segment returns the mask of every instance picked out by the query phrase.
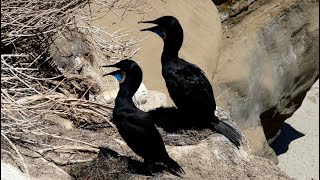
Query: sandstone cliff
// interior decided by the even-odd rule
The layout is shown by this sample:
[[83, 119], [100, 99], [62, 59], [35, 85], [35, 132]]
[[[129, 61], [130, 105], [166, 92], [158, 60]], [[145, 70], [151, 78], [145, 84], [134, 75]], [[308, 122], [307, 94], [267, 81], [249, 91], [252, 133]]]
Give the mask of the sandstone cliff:
[[[261, 158], [255, 155], [266, 157], [277, 163], [278, 159], [268, 144], [275, 139], [283, 122], [294, 113], [301, 104], [306, 93], [319, 76], [318, 58], [319, 46], [318, 42], [319, 36], [318, 1], [296, 0], [286, 0], [281, 2], [274, 0], [264, 0], [214, 1], [217, 7], [209, 0], [197, 1], [189, 0], [161, 1], [148, 1], [145, 7], [149, 10], [135, 11], [127, 8], [124, 12], [116, 2], [110, 11], [100, 9], [100, 3], [92, 4], [93, 13], [108, 14], [97, 19], [89, 27], [77, 21], [80, 31], [67, 29], [56, 34], [49, 53], [55, 65], [63, 76], [63, 80], [59, 82], [49, 79], [42, 84], [38, 80], [43, 78], [27, 76], [24, 80], [32, 80], [40, 94], [30, 94], [28, 87], [26, 97], [8, 95], [7, 88], [1, 96], [5, 100], [6, 110], [2, 119], [2, 141], [1, 146], [4, 150], [0, 157], [7, 163], [15, 164], [36, 179], [68, 179], [72, 177], [93, 178], [86, 172], [93, 172], [103, 179], [107, 177], [118, 178], [146, 179], [150, 177], [131, 172], [129, 167], [141, 165], [140, 160], [123, 142], [110, 120], [113, 99], [117, 91], [117, 84], [112, 80], [101, 77], [104, 72], [99, 65], [113, 62], [121, 57], [128, 57], [133, 53], [133, 58], [142, 66], [144, 77], [141, 96], [146, 97], [145, 92], [150, 92], [144, 105], [140, 106], [144, 109], [173, 104], [169, 97], [161, 75], [160, 57], [162, 49], [162, 40], [150, 33], [143, 33], [138, 30], [145, 27], [136, 23], [141, 20], [149, 20], [167, 14], [174, 15], [180, 20], [185, 32], [185, 40], [180, 53], [181, 57], [200, 66], [206, 73], [213, 86], [217, 103], [223, 110], [219, 109], [220, 113], [228, 115], [227, 119], [244, 132], [245, 142], [240, 150], [235, 148], [222, 136], [212, 132], [188, 132], [177, 137], [185, 140], [183, 146], [171, 143], [170, 137], [178, 136], [162, 132], [170, 155], [180, 163], [187, 170], [184, 179], [289, 179], [280, 169], [267, 159]], [[108, 51], [105, 55], [92, 50], [94, 41]], [[158, 179], [174, 179], [175, 177], [167, 173], [160, 173], [152, 178]], [[32, 119], [29, 124], [17, 123], [22, 117]], [[98, 32], [107, 32], [101, 37], [107, 41], [96, 39]], [[22, 80], [15, 76], [10, 83], [14, 85]], [[19, 108], [13, 116], [10, 108], [16, 108], [18, 103]], [[53, 74], [46, 69], [39, 69], [40, 73]], [[31, 65], [39, 58], [32, 53], [32, 57], [37, 58], [30, 61]], [[131, 39], [122, 41], [121, 37], [129, 35]], [[82, 11], [75, 19], [81, 21]], [[91, 35], [84, 38], [81, 33]], [[197, 140], [188, 145], [190, 139]], [[6, 72], [10, 71], [11, 66], [7, 66]], [[199, 140], [197, 134], [202, 134]]]

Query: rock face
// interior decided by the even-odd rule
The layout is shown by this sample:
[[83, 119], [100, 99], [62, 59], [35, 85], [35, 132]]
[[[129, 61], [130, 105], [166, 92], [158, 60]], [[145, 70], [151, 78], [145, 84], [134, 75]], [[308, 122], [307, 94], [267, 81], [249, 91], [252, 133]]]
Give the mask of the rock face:
[[256, 0], [211, 0], [215, 3], [214, 4], [218, 6], [219, 16], [220, 14], [221, 21], [223, 21], [229, 18], [234, 17], [235, 17], [243, 12], [248, 10], [248, 6]]
[[[262, 179], [290, 179], [285, 173], [281, 172], [278, 167], [268, 160], [251, 154], [247, 141], [244, 137], [243, 141], [243, 145], [238, 149], [222, 135], [215, 133], [213, 133], [203, 140], [199, 141], [195, 144], [191, 145], [175, 146], [165, 146], [170, 156], [181, 165], [185, 172], [185, 174], [181, 174], [183, 179], [211, 179]], [[122, 160], [114, 161], [115, 155], [114, 157], [102, 161], [113, 161], [112, 165], [107, 165], [101, 169], [101, 165], [97, 165], [97, 163], [93, 163], [82, 170], [83, 173], [76, 171], [72, 174], [81, 179], [87, 179], [89, 173], [91, 175], [98, 176], [97, 174], [108, 174], [107, 169], [113, 169], [112, 172], [116, 172], [129, 179], [182, 179], [167, 172], [159, 173], [152, 177], [142, 175], [134, 174], [120, 168], [117, 164], [124, 166], [130, 166], [129, 163]], [[127, 156], [135, 157], [136, 155], [124, 144], [117, 148], [117, 152]], [[235, 125], [227, 114], [219, 108], [217, 112], [219, 119], [228, 121], [233, 127]], [[162, 134], [163, 137], [170, 136], [178, 137], [182, 134]], [[96, 162], [101, 161], [98, 155]], [[113, 177], [109, 177], [109, 179], [118, 178], [115, 176]]]
[[[197, 2], [190, 0], [160, 1], [147, 1], [141, 1], [142, 4], [146, 2], [146, 7], [153, 7], [150, 10], [142, 14], [133, 13], [123, 17], [118, 16], [123, 12], [116, 12], [117, 14], [110, 12], [105, 16], [94, 21], [92, 24], [99, 28], [108, 26], [107, 31], [111, 34], [124, 28], [124, 31], [130, 31], [130, 38], [143, 39], [139, 45], [142, 48], [131, 58], [139, 63], [143, 71], [143, 82], [150, 90], [154, 90], [162, 92], [169, 96], [166, 86], [161, 74], [161, 62], [160, 62], [163, 45], [162, 39], [156, 35], [150, 32], [141, 32], [139, 30], [151, 25], [138, 24], [139, 21], [146, 20], [152, 20], [162, 16], [169, 15], [175, 16], [180, 22], [184, 30], [184, 43], [179, 53], [180, 57], [198, 65], [204, 70], [211, 81], [214, 73], [217, 67], [221, 42], [222, 30], [218, 12], [211, 0], [204, 0]], [[118, 86], [102, 77], [103, 72], [99, 66], [108, 63], [110, 59], [98, 57], [92, 58], [92, 53], [88, 52], [88, 47], [85, 42], [72, 40], [77, 38], [71, 37], [71, 41], [58, 39], [55, 43], [57, 45], [52, 47], [52, 54], [56, 54], [56, 47], [64, 47], [61, 55], [54, 55], [53, 58], [57, 65], [65, 71], [75, 69], [80, 69], [79, 72], [95, 78], [103, 93]], [[84, 57], [88, 62], [76, 64], [75, 57]], [[167, 97], [168, 105], [173, 105], [172, 99]], [[101, 35], [105, 40], [109, 40], [110, 36], [105, 36]]]
[[[267, 139], [271, 139], [276, 135], [284, 121], [293, 114], [296, 109], [300, 106], [305, 94], [319, 77], [319, 65], [318, 61], [319, 43], [318, 44], [319, 21], [318, 17], [319, 11], [319, 1], [299, 0], [271, 1], [258, 1], [254, 2], [250, 5], [236, 17], [225, 20], [223, 24], [225, 31], [223, 34], [223, 43], [218, 68], [214, 77], [213, 85], [217, 95], [224, 93], [217, 100], [217, 104], [225, 110], [229, 110], [231, 116], [244, 131], [248, 137], [250, 142], [254, 142], [257, 137], [249, 134], [263, 135], [261, 131], [261, 125]], [[267, 148], [266, 141], [260, 141], [254, 148], [257, 154], [264, 156], [269, 156], [270, 150], [265, 153]]]
[[286, 121], [279, 136], [271, 145], [277, 154], [279, 159], [279, 163], [278, 166], [291, 177], [298, 179], [319, 179], [319, 109], [319, 79], [307, 93], [306, 97], [303, 101], [301, 107], [288, 119]]
[[[279, 171], [279, 168], [275, 166], [272, 162], [266, 159], [251, 155], [248, 151], [242, 149], [238, 150], [231, 145], [233, 144], [226, 143], [227, 140], [223, 137], [219, 135], [210, 137], [197, 145], [177, 147], [168, 148], [171, 156], [178, 161], [184, 169], [186, 173], [183, 177], [183, 179], [229, 179], [262, 179], [260, 180], [269, 179], [289, 179], [284, 173]], [[180, 179], [168, 174], [162, 174], [161, 176], [154, 178], [157, 179]]]
[[[182, 177], [185, 179], [254, 179], [290, 179], [283, 173], [269, 160], [252, 155], [250, 148], [249, 148], [247, 139], [243, 138], [243, 145], [238, 149], [222, 135], [218, 134], [214, 134], [194, 145], [170, 147], [167, 147], [169, 153], [184, 169], [187, 173]], [[239, 130], [232, 121], [229, 115], [220, 108], [218, 106], [216, 113], [220, 120], [227, 120], [234, 127]], [[178, 179], [171, 176], [173, 175], [163, 174], [159, 177], [154, 178], [156, 179]]]
[[[20, 152], [24, 155], [24, 160], [28, 167], [30, 175], [32, 179], [54, 180], [61, 179], [67, 180], [75, 177], [80, 180], [87, 179], [170, 179], [182, 179], [164, 171], [153, 176], [143, 175], [135, 170], [131, 171], [133, 165], [135, 169], [142, 165], [142, 160], [133, 153], [115, 130], [111, 128], [104, 128], [92, 131], [78, 128], [67, 129], [62, 126], [51, 124], [50, 129], [56, 133], [63, 134], [63, 139], [50, 138], [50, 143], [54, 144], [55, 148], [48, 148], [37, 150], [39, 147], [19, 147]], [[205, 138], [191, 145], [175, 146], [166, 146], [167, 151], [171, 157], [175, 160], [182, 166], [186, 173], [182, 175], [183, 179], [204, 179], [208, 180], [215, 179], [221, 179], [225, 180], [234, 179], [252, 179], [257, 180], [273, 179], [286, 180], [290, 178], [269, 160], [251, 154], [246, 138], [244, 138], [242, 146], [238, 149], [226, 138], [222, 135], [213, 132]], [[239, 130], [228, 114], [219, 108], [217, 112], [219, 118], [228, 122], [230, 125]], [[36, 141], [43, 141], [49, 137], [46, 136], [38, 136], [36, 137], [25, 134], [24, 135]], [[161, 136], [166, 137], [184, 138], [187, 135], [166, 133]], [[105, 149], [109, 149], [104, 155], [102, 159], [96, 153], [100, 150], [97, 147], [101, 147], [99, 155]], [[86, 144], [67, 141], [68, 138], [77, 138], [77, 142], [91, 142]], [[88, 146], [88, 144], [94, 144], [94, 146]], [[14, 165], [19, 163], [10, 162]], [[191, 139], [190, 134], [187, 139]], [[81, 169], [76, 172], [75, 169]], [[14, 174], [20, 174], [18, 171]], [[38, 155], [41, 151], [41, 156]]]
[[[133, 58], [142, 68], [144, 76], [143, 81], [149, 89], [159, 91], [165, 93], [168, 98], [168, 105], [174, 105], [168, 93], [166, 86], [161, 74], [161, 64], [160, 60], [163, 47], [163, 43], [160, 37], [150, 32], [141, 32], [139, 30], [153, 25], [136, 24], [142, 20], [152, 20], [162, 16], [169, 15], [175, 16], [180, 22], [184, 30], [184, 41], [181, 49], [179, 53], [180, 57], [198, 65], [204, 70], [211, 81], [217, 65], [220, 52], [222, 29], [218, 12], [212, 1], [208, 0], [197, 1], [189, 0], [176, 0], [172, 1], [148, 1], [152, 9], [143, 14], [135, 14], [133, 13], [128, 16], [124, 17], [122, 21], [117, 23], [107, 29], [112, 32], [124, 27], [129, 30], [133, 30], [130, 33], [133, 37], [144, 40], [138, 45], [142, 48]], [[103, 27], [116, 21], [120, 18], [112, 13], [109, 13], [108, 15], [94, 22], [97, 27]]]
[[[206, 73], [213, 86], [218, 105], [231, 113], [231, 116], [244, 131], [249, 140], [249, 145], [245, 144], [238, 150], [224, 137], [218, 134], [214, 134], [194, 145], [176, 146], [167, 146], [169, 154], [182, 165], [186, 172], [185, 179], [290, 179], [270, 161], [251, 154], [250, 147], [254, 154], [267, 157], [277, 162], [275, 155], [268, 145], [267, 140], [274, 137], [286, 118], [290, 117], [300, 105], [307, 91], [319, 76], [318, 62], [319, 40], [318, 1], [306, 0], [287, 0], [281, 1], [271, 0], [267, 1], [259, 0], [219, 1], [219, 9], [228, 14], [223, 20], [223, 26], [226, 30], [223, 34], [218, 11], [211, 1], [176, 0], [174, 1], [149, 1], [153, 9], [143, 14], [134, 14], [127, 16], [110, 28], [115, 31], [125, 26], [129, 29], [133, 28], [132, 35], [141, 38], [148, 37], [140, 43], [143, 51], [139, 51], [133, 58], [141, 65], [144, 73], [144, 83], [148, 88], [168, 94], [161, 75], [160, 57], [162, 50], [162, 40], [153, 34], [140, 32], [139, 29], [146, 26], [136, 24], [141, 20], [149, 20], [165, 15], [175, 15], [184, 27], [185, 39], [180, 53], [181, 57], [201, 67]], [[56, 140], [50, 136], [50, 142], [55, 144], [55, 149], [47, 149], [49, 153], [42, 152], [30, 153], [28, 148], [23, 149], [27, 164], [30, 165], [30, 174], [45, 179], [50, 179], [47, 175], [51, 174], [52, 179], [71, 179], [65, 171], [69, 162], [76, 163], [89, 161], [88, 157], [94, 157], [97, 151], [96, 147], [106, 145], [127, 157], [134, 157], [132, 152], [121, 139], [116, 130], [109, 127], [94, 127], [98, 129], [85, 129], [52, 125], [51, 133], [58, 133], [61, 140]], [[53, 58], [60, 69], [90, 76], [94, 78], [101, 94], [106, 90], [115, 89], [101, 78], [103, 72], [99, 68], [103, 61], [96, 62], [84, 42], [76, 40], [70, 43], [64, 43], [72, 50], [64, 52], [65, 60], [57, 56]], [[143, 108], [165, 105], [166, 98], [161, 94], [153, 93], [152, 101], [147, 101]], [[106, 26], [114, 23], [116, 16], [110, 15], [95, 21], [96, 25]], [[90, 148], [81, 146], [75, 146], [77, 141], [65, 148], [69, 136], [83, 142], [91, 142]], [[173, 176], [166, 173], [152, 177], [156, 179], [177, 179]], [[36, 135], [28, 137], [44, 142], [48, 141], [47, 137], [33, 137]], [[134, 175], [132, 179], [146, 179], [149, 177]], [[168, 98], [168, 105], [172, 105], [172, 101]], [[147, 104], [153, 101], [159, 104]], [[34, 161], [42, 161], [36, 165]], [[229, 3], [224, 6], [224, 1]], [[80, 46], [72, 46], [73, 43]], [[49, 164], [53, 167], [45, 167]], [[60, 175], [56, 175], [59, 169]]]
[[[278, 162], [274, 152], [268, 145], [279, 133], [281, 126], [285, 120], [291, 116], [300, 105], [307, 91], [319, 76], [318, 58], [319, 45], [318, 41], [319, 37], [318, 1], [294, 0], [277, 1], [273, 0], [231, 0], [213, 1], [217, 6], [219, 13], [211, 0], [206, 0], [201, 2], [176, 0], [177, 1], [150, 1], [151, 10], [143, 14], [130, 14], [108, 28], [112, 32], [124, 27], [128, 29], [133, 29], [130, 34], [139, 39], [145, 38], [140, 45], [142, 49], [133, 57], [142, 68], [144, 74], [143, 81], [148, 89], [163, 92], [167, 97], [167, 105], [174, 105], [168, 94], [161, 72], [160, 58], [163, 44], [161, 39], [152, 33], [138, 31], [148, 25], [136, 24], [142, 20], [151, 20], [164, 15], [172, 15], [178, 18], [184, 30], [184, 42], [180, 52], [181, 57], [201, 67], [205, 72], [213, 86], [218, 105], [231, 114], [231, 116], [245, 133], [248, 138], [254, 154], [270, 158], [276, 163]], [[101, 77], [102, 73], [98, 65], [105, 63], [101, 61], [92, 63], [87, 67], [82, 67], [82, 71], [95, 78], [103, 94], [113, 88], [118, 88], [112, 83], [113, 87]], [[101, 27], [111, 24], [118, 19], [117, 15], [111, 13], [94, 22], [96, 26]], [[76, 56], [85, 46], [79, 46], [79, 48], [71, 48], [70, 57]], [[159, 96], [149, 99], [165, 99]], [[224, 28], [223, 34], [220, 20]], [[162, 101], [157, 104], [162, 106]], [[66, 65], [64, 61], [61, 65]], [[111, 96], [116, 96], [115, 92]], [[149, 105], [145, 105], [147, 110]]]

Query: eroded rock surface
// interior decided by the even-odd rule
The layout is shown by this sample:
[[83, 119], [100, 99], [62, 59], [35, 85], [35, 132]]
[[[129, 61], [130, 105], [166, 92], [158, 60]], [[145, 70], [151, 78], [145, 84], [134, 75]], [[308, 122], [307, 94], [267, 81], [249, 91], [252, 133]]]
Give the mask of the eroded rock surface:
[[161, 62], [160, 62], [163, 45], [162, 39], [153, 33], [149, 32], [141, 32], [139, 30], [153, 25], [142, 24], [138, 24], [139, 21], [146, 20], [152, 20], [162, 16], [169, 15], [175, 16], [180, 22], [184, 31], [184, 41], [181, 49], [179, 53], [180, 57], [198, 65], [205, 71], [211, 83], [214, 72], [217, 67], [220, 51], [222, 30], [220, 20], [217, 9], [211, 0], [194, 1], [192, 0], [180, 0], [166, 1], [149, 1], [150, 5], [153, 8], [144, 14], [135, 14], [133, 13], [128, 16], [121, 18], [111, 12], [106, 16], [95, 21], [94, 26], [101, 27], [117, 22], [107, 29], [111, 32], [118, 30], [124, 27], [128, 30], [130, 30], [130, 36], [143, 40], [139, 45], [141, 48], [137, 54], [132, 59], [136, 60], [141, 67], [144, 75], [143, 81], [148, 88], [165, 93], [167, 96], [168, 105], [174, 105], [170, 98], [161, 73]]
[[[40, 148], [31, 144], [21, 146], [17, 144], [20, 152], [24, 155], [24, 159], [32, 179], [43, 180], [69, 179], [76, 178], [80, 180], [85, 179], [182, 179], [162, 170], [151, 177], [140, 172], [146, 171], [143, 167], [142, 159], [135, 155], [132, 151], [121, 138], [116, 130], [110, 127], [101, 128], [97, 127], [93, 130], [79, 128], [67, 129], [56, 122], [49, 127], [51, 131], [46, 135], [39, 135], [23, 132], [24, 138], [37, 142], [49, 142], [53, 145], [52, 148]], [[256, 156], [251, 153], [246, 138], [244, 137], [242, 146], [238, 150], [225, 136], [213, 132], [201, 140], [194, 139], [192, 143], [187, 142], [182, 146], [166, 146], [169, 155], [174, 159], [182, 166], [186, 173], [182, 175], [183, 179], [236, 179], [282, 179], [291, 179], [275, 165], [270, 160]], [[239, 130], [228, 114], [219, 108], [217, 113], [220, 118]], [[6, 153], [1, 156], [11, 164], [20, 164], [9, 158]], [[185, 134], [173, 134], [163, 132], [162, 136], [186, 136]], [[57, 134], [60, 138], [48, 135], [49, 134]], [[67, 139], [76, 139], [76, 141], [71, 141]], [[184, 137], [184, 139], [192, 139], [192, 137], [188, 138]], [[100, 147], [100, 154], [98, 148], [93, 146]], [[7, 146], [4, 142], [2, 145]]]
[[[319, 21], [318, 17], [319, 11], [319, 2], [306, 0], [286, 0], [284, 1], [256, 1], [248, 6], [248, 10], [240, 14], [241, 18], [236, 21], [233, 21], [236, 17], [229, 18], [222, 23], [226, 31], [223, 34], [223, 45], [217, 71], [215, 75], [213, 84], [216, 94], [223, 94], [217, 100], [217, 104], [225, 110], [229, 110], [231, 116], [244, 131], [252, 143], [257, 138], [263, 140], [264, 136], [268, 139], [272, 139], [276, 135], [284, 121], [291, 116], [300, 105], [306, 93], [319, 76], [319, 62], [318, 64], [319, 50]], [[254, 147], [256, 153], [262, 156], [269, 156], [270, 152], [265, 140], [259, 142], [260, 145]], [[259, 135], [263, 137], [252, 136], [252, 134]], [[252, 133], [246, 133], [250, 128]], [[277, 159], [273, 153], [273, 159]], [[261, 131], [262, 126], [264, 134]]]
[[[183, 179], [255, 179], [290, 179], [273, 163], [269, 160], [252, 155], [246, 139], [243, 139], [243, 145], [238, 149], [222, 135], [215, 133], [213, 133], [204, 139], [192, 142], [192, 145], [174, 146], [166, 146], [169, 155], [174, 159], [182, 166], [186, 173], [187, 174], [182, 174]], [[167, 172], [158, 173], [152, 177], [134, 173], [126, 168], [131, 167], [132, 161], [139, 160], [135, 163], [141, 165], [141, 159], [136, 156], [128, 147], [125, 143], [117, 143], [113, 141], [107, 145], [116, 151], [104, 157], [108, 157], [104, 161], [112, 161], [114, 165], [104, 165], [109, 167], [102, 167], [94, 163], [82, 170], [85, 174], [77, 172], [71, 171], [71, 174], [79, 173], [77, 177], [80, 179], [86, 179], [90, 173], [90, 177], [92, 177], [99, 173], [105, 173], [109, 176], [117, 179], [116, 173], [120, 173], [121, 177], [125, 177], [128, 179], [181, 179]], [[227, 114], [222, 109], [218, 109], [217, 113], [220, 119], [227, 121], [233, 126], [238, 129]], [[186, 136], [181, 134], [167, 134], [162, 132], [162, 136]], [[96, 161], [101, 161], [101, 158], [97, 157]], [[115, 175], [110, 174], [111, 169], [115, 174]], [[111, 155], [119, 153], [121, 156]], [[111, 167], [115, 167], [114, 171]], [[106, 147], [106, 144], [101, 146]]]

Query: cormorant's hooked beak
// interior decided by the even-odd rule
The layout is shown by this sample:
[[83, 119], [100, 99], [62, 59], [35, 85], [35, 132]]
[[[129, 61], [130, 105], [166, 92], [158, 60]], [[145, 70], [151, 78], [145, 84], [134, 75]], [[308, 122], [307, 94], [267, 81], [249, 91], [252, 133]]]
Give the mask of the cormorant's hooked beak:
[[[157, 34], [162, 38], [165, 39], [166, 35], [165, 32], [163, 32], [162, 28], [159, 26], [156, 26], [152, 27], [139, 30], [141, 31], [149, 31], [153, 32]], [[137, 23], [145, 23], [158, 24], [154, 21], [141, 21], [139, 22]]]
[[[141, 31], [150, 31], [154, 32], [161, 29], [160, 28], [159, 26], [156, 26], [152, 27], [139, 30]], [[158, 24], [154, 21], [140, 21], [137, 23], [145, 23], [154, 24]]]
[[110, 75], [115, 76], [118, 74], [121, 74], [121, 70], [117, 70], [112, 72], [111, 72], [103, 75], [103, 77]]
[[[113, 75], [117, 73], [119, 71], [121, 70], [118, 70], [118, 71], [114, 71], [103, 75], [102, 77], [104, 77], [108, 75]], [[116, 65], [114, 64], [110, 65], [104, 65], [99, 67], [116, 67]]]
[[137, 23], [145, 23], [154, 24], [158, 24], [153, 20], [151, 21], [140, 21]]
[[105, 65], [99, 67], [116, 67], [116, 64], [111, 64], [113, 65]]
[[141, 31], [148, 31], [155, 32], [155, 34], [157, 30], [158, 32], [160, 29], [160, 27], [159, 26], [156, 26], [152, 27], [139, 30]]

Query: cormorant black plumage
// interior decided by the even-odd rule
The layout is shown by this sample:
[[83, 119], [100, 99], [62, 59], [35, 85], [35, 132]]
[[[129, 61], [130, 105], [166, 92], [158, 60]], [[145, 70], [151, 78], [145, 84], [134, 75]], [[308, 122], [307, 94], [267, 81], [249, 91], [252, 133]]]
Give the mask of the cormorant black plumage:
[[183, 124], [184, 118], [182, 115], [182, 113], [175, 107], [157, 107], [159, 108], [152, 109], [148, 111], [149, 116], [151, 117], [154, 123], [155, 124], [159, 127], [160, 127], [165, 131], [171, 133], [177, 132], [180, 128], [181, 130], [181, 124]]
[[180, 124], [182, 128], [200, 128], [213, 127], [218, 132], [224, 135], [238, 147], [240, 146], [241, 136], [234, 128], [217, 118], [214, 113], [216, 106], [212, 86], [201, 69], [197, 66], [188, 62], [183, 59], [179, 58], [178, 54], [183, 42], [183, 30], [178, 20], [172, 16], [164, 16], [152, 21], [143, 21], [138, 23], [148, 23], [157, 24], [153, 27], [140, 30], [143, 31], [151, 31], [159, 35], [163, 39], [164, 45], [161, 58], [162, 70], [162, 75], [165, 80], [168, 91], [177, 108], [181, 111], [184, 116], [184, 122]]
[[179, 176], [178, 173], [184, 172], [180, 165], [171, 158], [169, 156], [165, 148], [165, 146], [161, 136], [154, 124], [148, 113], [137, 108], [134, 104], [132, 98], [142, 81], [142, 71], [138, 64], [131, 60], [123, 60], [113, 65], [107, 65], [101, 67], [116, 67], [120, 69], [105, 75], [114, 75], [120, 81], [120, 89], [115, 100], [115, 106], [113, 112], [113, 120], [121, 136], [127, 144], [135, 153], [143, 158], [146, 163], [153, 162], [161, 162], [165, 164], [169, 172]]

